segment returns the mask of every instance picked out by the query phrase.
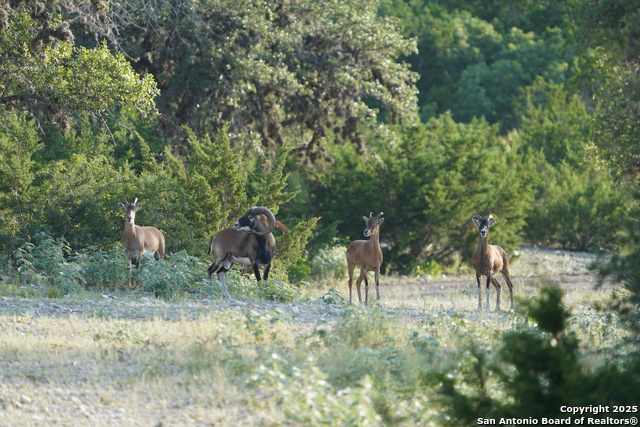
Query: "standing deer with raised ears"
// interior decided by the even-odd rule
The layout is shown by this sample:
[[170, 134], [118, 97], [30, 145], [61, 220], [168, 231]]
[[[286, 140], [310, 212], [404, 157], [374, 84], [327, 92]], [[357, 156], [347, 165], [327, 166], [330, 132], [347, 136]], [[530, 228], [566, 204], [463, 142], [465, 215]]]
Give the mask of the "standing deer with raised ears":
[[361, 282], [364, 280], [365, 284], [365, 305], [368, 305], [368, 281], [367, 274], [370, 270], [375, 272], [376, 297], [378, 302], [380, 300], [379, 287], [379, 281], [380, 267], [383, 261], [383, 256], [379, 240], [380, 225], [384, 222], [383, 211], [374, 217], [371, 212], [369, 217], [363, 216], [366, 226], [363, 233], [365, 237], [369, 237], [369, 240], [357, 240], [352, 242], [347, 249], [346, 256], [348, 267], [349, 280], [348, 284], [349, 288], [349, 303], [352, 303], [352, 289], [353, 273], [356, 266], [360, 268], [360, 274], [356, 282], [356, 285], [359, 301], [362, 302], [360, 287]]
[[137, 198], [131, 203], [124, 199], [125, 203], [117, 203], [125, 211], [125, 228], [121, 238], [121, 242], [125, 249], [127, 257], [129, 261], [129, 286], [132, 282], [132, 264], [138, 267], [142, 258], [143, 254], [150, 254], [154, 255], [156, 259], [163, 259], [165, 252], [165, 240], [163, 235], [156, 227], [141, 226], [135, 225], [135, 218], [136, 212], [142, 205]]
[[478, 310], [482, 310], [481, 301], [481, 289], [480, 276], [486, 276], [486, 309], [489, 310], [489, 301], [490, 283], [493, 283], [497, 292], [497, 298], [495, 311], [500, 311], [500, 297], [501, 287], [495, 276], [499, 273], [502, 274], [509, 288], [511, 299], [511, 305], [510, 309], [513, 309], [513, 285], [510, 278], [509, 269], [509, 257], [502, 247], [488, 244], [489, 227], [498, 222], [491, 214], [487, 218], [483, 218], [479, 215], [473, 215], [472, 221], [479, 227], [479, 241], [473, 255], [472, 262], [476, 272], [476, 276], [478, 287]]

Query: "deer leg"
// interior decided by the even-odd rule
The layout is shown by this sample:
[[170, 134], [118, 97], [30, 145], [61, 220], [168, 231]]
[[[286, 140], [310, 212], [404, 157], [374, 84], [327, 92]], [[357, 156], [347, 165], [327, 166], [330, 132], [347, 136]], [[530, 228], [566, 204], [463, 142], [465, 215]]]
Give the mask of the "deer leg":
[[257, 263], [253, 263], [255, 264], [252, 264], [254, 274], [258, 282], [262, 281], [261, 280], [261, 277], [258, 264]]
[[215, 262], [209, 267], [207, 271], [208, 275], [209, 285], [212, 286], [212, 275], [217, 272], [218, 280], [220, 283], [222, 292], [225, 299], [230, 299], [229, 295], [227, 291], [226, 286], [224, 279], [226, 271], [230, 269], [233, 264], [228, 262], [228, 255], [223, 259]]
[[513, 285], [508, 271], [503, 271], [502, 273], [504, 278], [506, 282], [510, 293], [510, 297], [511, 303], [510, 310], [513, 310], [514, 306], [513, 299]]
[[368, 305], [368, 290], [369, 286], [368, 281], [368, 272], [365, 270], [363, 270], [364, 272], [365, 294], [365, 305]]
[[220, 283], [223, 296], [226, 300], [230, 300], [230, 297], [227, 291], [226, 285], [225, 282], [225, 274], [227, 270], [223, 268], [222, 268], [217, 272], [218, 279]]
[[133, 268], [135, 264], [136, 272], [138, 269], [141, 261], [142, 255], [142, 253], [135, 253], [132, 258], [129, 259], [129, 286], [132, 287], [134, 286], [132, 279], [133, 273]]
[[225, 260], [221, 260], [220, 262], [217, 261], [210, 265], [210, 266], [207, 270], [209, 285], [213, 287], [212, 280], [212, 275], [219, 270], [219, 269], [224, 261]]
[[481, 289], [480, 274], [476, 272], [476, 276], [478, 288], [478, 310], [480, 310], [482, 309], [481, 300]]
[[497, 295], [497, 300], [495, 310], [497, 312], [501, 311], [500, 310], [500, 300], [501, 290], [501, 286], [498, 282], [496, 278], [492, 278], [491, 282], [493, 283], [496, 289]]
[[131, 287], [132, 287], [132, 279], [133, 267], [133, 263], [131, 258], [128, 259], [129, 263], [129, 269], [128, 286]]
[[348, 271], [349, 279], [348, 283], [349, 293], [349, 303], [352, 304], [352, 285], [354, 268], [355, 266], [351, 264], [349, 264], [348, 267]]
[[270, 269], [271, 264], [269, 263], [264, 267], [263, 274], [263, 278], [265, 281], [267, 280]]
[[358, 278], [356, 282], [356, 287], [358, 295], [359, 300], [360, 304], [362, 302], [360, 286], [362, 281], [364, 278], [366, 274], [366, 272], [361, 268], [359, 277]]
[[490, 306], [489, 297], [490, 293], [491, 273], [487, 274], [486, 289], [485, 294], [486, 292], [486, 310], [488, 311], [490, 310]]
[[376, 298], [378, 305], [380, 301], [379, 284], [379, 273], [380, 275], [379, 267], [375, 272], [375, 278], [376, 294]]

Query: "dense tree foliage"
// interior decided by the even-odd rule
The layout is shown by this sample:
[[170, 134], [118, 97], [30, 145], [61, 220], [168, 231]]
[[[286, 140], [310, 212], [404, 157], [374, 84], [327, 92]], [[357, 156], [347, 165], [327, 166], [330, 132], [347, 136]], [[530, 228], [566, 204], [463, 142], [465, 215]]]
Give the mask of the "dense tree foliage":
[[104, 43], [92, 49], [75, 46], [74, 37], [67, 24], [57, 16], [38, 20], [31, 16], [26, 10], [8, 14], [0, 32], [0, 73], [3, 77], [0, 89], [0, 104], [4, 109], [25, 108], [38, 117], [48, 118], [67, 127], [72, 116], [85, 112], [101, 117], [117, 108], [129, 105], [145, 113], [155, 110], [154, 98], [159, 93], [154, 80], [149, 74], [143, 77], [136, 74], [123, 54], [113, 54]]
[[[303, 263], [321, 249], [362, 237], [361, 215], [384, 210], [387, 220], [382, 231], [387, 271], [422, 272], [426, 265], [465, 263], [476, 241], [470, 220], [473, 214], [492, 214], [499, 220], [491, 239], [511, 251], [524, 242], [581, 250], [612, 250], [625, 236], [625, 220], [633, 203], [629, 196], [637, 182], [637, 38], [633, 29], [639, 8], [629, 1], [469, 1], [447, 0], [313, 1], [309, 0], [247, 1], [32, 1], [4, 2], [0, 8], [0, 245], [6, 254], [28, 244], [44, 224], [52, 239], [62, 239], [75, 249], [94, 247], [106, 252], [121, 233], [122, 217], [116, 203], [125, 196], [146, 202], [137, 220], [165, 231], [169, 251], [201, 256], [212, 233], [232, 223], [251, 205], [267, 204], [293, 231], [279, 236], [282, 264], [295, 265], [298, 278], [311, 269]], [[308, 239], [310, 252], [302, 257]]]
[[[384, 13], [401, 16], [408, 35], [418, 38], [419, 54], [410, 57], [413, 67], [421, 74], [418, 82], [420, 114], [424, 120], [450, 110], [456, 120], [467, 122], [474, 118], [483, 117], [492, 123], [500, 123], [504, 131], [513, 128], [513, 107], [520, 88], [529, 86], [539, 75], [552, 82], [566, 82], [572, 73], [573, 52], [566, 40], [567, 36], [561, 29], [552, 27], [539, 28], [526, 23], [530, 13], [535, 15], [541, 9], [549, 12], [554, 2], [494, 2], [402, 1], [388, 0], [381, 3]], [[515, 16], [519, 18], [514, 23], [525, 24], [525, 28], [507, 23]], [[530, 32], [530, 26], [538, 30]]]
[[588, 111], [578, 97], [568, 92], [563, 84], [554, 84], [538, 79], [533, 85], [523, 90], [516, 109], [524, 145], [536, 169], [536, 200], [527, 222], [526, 231], [529, 239], [547, 245], [558, 244], [563, 247], [581, 250], [612, 250], [631, 202], [628, 193], [620, 189], [611, 173], [598, 158], [596, 148], [591, 138], [593, 124]]
[[515, 249], [521, 241], [520, 232], [533, 198], [533, 188], [529, 184], [532, 170], [524, 161], [519, 139], [499, 137], [497, 128], [484, 121], [475, 121], [467, 125], [456, 123], [450, 115], [445, 115], [422, 126], [399, 129], [395, 145], [379, 147], [375, 155], [357, 156], [353, 150], [342, 147], [335, 152], [336, 163], [311, 182], [309, 206], [312, 214], [322, 216], [324, 221], [341, 223], [338, 230], [354, 239], [362, 237], [362, 215], [368, 215], [369, 211], [384, 211], [386, 219], [381, 235], [388, 262], [386, 268], [410, 272], [431, 260], [445, 260], [458, 250], [469, 256], [477, 236], [472, 230], [471, 216], [478, 213], [483, 215], [494, 214], [500, 221], [500, 225], [495, 227], [495, 238], [508, 248]]
[[131, 57], [137, 58], [136, 68], [155, 75], [164, 94], [158, 101], [159, 109], [171, 119], [199, 131], [215, 132], [226, 122], [238, 143], [262, 145], [269, 153], [284, 145], [291, 145], [304, 159], [314, 161], [323, 156], [326, 140], [348, 141], [356, 145], [361, 152], [364, 148], [363, 129], [376, 129], [378, 113], [384, 112], [394, 121], [402, 118], [411, 123], [415, 114], [415, 75], [397, 58], [415, 51], [415, 42], [401, 37], [394, 19], [376, 17], [376, 3], [368, 1], [345, 2], [338, 1], [219, 1], [186, 1], [178, 3], [171, 1], [127, 1], [114, 10], [114, 18], [123, 26], [121, 44]]

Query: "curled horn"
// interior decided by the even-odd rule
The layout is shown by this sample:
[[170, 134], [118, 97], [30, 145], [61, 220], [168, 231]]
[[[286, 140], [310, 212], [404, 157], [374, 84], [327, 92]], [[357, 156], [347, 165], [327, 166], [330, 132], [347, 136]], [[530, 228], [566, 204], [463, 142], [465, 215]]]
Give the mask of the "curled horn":
[[137, 199], [136, 197], [133, 203], [135, 205], [136, 205], [138, 201], [138, 197]]
[[378, 218], [382, 217], [383, 213], [384, 212], [380, 212], [380, 213], [376, 215], [376, 218]]
[[261, 235], [266, 235], [272, 232], [275, 227], [276, 223], [276, 219], [274, 215], [268, 208], [264, 207], [254, 207], [249, 210], [250, 214], [255, 216], [258, 215], [265, 215], [267, 219], [268, 223], [267, 229], [263, 231], [256, 230], [254, 234]]

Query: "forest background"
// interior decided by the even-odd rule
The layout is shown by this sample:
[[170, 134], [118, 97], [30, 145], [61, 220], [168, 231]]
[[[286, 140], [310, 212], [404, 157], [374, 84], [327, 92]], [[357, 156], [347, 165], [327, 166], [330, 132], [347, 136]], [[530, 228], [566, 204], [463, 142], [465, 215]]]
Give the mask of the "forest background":
[[386, 219], [381, 235], [387, 273], [419, 274], [457, 268], [468, 261], [477, 240], [470, 217], [493, 214], [499, 221], [490, 238], [513, 253], [521, 243], [615, 254], [605, 272], [624, 278], [635, 275], [638, 239], [634, 201], [640, 170], [639, 4], [625, 0], [510, 1], [338, 0], [244, 1], [229, 0], [3, 1], [0, 5], [0, 247], [5, 277], [15, 275], [30, 262], [31, 274], [36, 270], [38, 245], [45, 241], [65, 256], [105, 257], [117, 251], [123, 223], [119, 200], [137, 198], [144, 204], [135, 222], [155, 226], [165, 233], [168, 253], [203, 258], [211, 235], [236, 221], [251, 205], [267, 205], [292, 232], [278, 235], [278, 275], [288, 281], [308, 280], [327, 254], [362, 236], [362, 216], [383, 211]]

